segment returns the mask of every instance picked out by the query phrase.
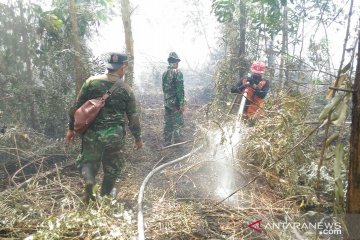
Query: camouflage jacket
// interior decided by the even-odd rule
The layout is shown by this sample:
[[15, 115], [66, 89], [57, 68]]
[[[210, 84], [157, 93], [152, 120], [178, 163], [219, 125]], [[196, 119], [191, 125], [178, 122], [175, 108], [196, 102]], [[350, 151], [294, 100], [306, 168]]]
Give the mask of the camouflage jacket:
[[[129, 123], [129, 127], [135, 139], [141, 139], [141, 131], [139, 117], [136, 107], [136, 103], [134, 93], [128, 85], [122, 81], [120, 85], [115, 89], [110, 97], [106, 101], [104, 106], [100, 111], [94, 122], [89, 128], [95, 131], [102, 130], [120, 125], [125, 125], [127, 115]], [[102, 75], [91, 77], [84, 83], [77, 98], [77, 100], [69, 113], [69, 130], [74, 130], [74, 111], [77, 109], [88, 100], [103, 96], [107, 90], [109, 90], [119, 77], [109, 74]]]
[[184, 106], [184, 84], [183, 75], [181, 71], [175, 68], [170, 65], [167, 70], [163, 73], [162, 78], [162, 84], [164, 96], [164, 106], [171, 109], [176, 110], [180, 109], [179, 108]]

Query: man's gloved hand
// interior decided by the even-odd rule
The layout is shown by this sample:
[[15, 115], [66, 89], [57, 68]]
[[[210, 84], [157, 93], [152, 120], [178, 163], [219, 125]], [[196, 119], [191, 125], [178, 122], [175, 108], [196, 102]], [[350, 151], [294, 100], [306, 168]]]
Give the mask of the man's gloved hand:
[[247, 81], [247, 83], [245, 83], [239, 87], [239, 93], [245, 89], [245, 88], [250, 87], [250, 85]]
[[250, 87], [251, 86], [249, 82], [245, 82], [247, 83], [243, 84], [244, 88]]
[[240, 93], [246, 88], [250, 86], [251, 86], [249, 82], [247, 82], [239, 86], [237, 85], [232, 87], [231, 90], [232, 93]]

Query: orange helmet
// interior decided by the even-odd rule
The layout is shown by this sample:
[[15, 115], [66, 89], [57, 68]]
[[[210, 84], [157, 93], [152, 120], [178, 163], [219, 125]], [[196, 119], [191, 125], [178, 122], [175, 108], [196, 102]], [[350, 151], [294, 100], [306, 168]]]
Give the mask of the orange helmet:
[[250, 69], [251, 73], [256, 74], [260, 74], [260, 75], [264, 73], [265, 71], [265, 64], [263, 62], [259, 61], [255, 61], [251, 66]]

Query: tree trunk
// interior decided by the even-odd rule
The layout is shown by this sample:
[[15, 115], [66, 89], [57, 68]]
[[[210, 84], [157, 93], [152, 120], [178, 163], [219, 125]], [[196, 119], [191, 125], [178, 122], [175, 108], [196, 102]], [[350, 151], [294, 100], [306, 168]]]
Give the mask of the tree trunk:
[[[350, 142], [350, 153], [348, 183], [347, 193], [346, 214], [360, 214], [360, 134], [359, 136], [360, 130], [360, 53], [360, 40], [358, 43], [358, 53], [356, 73], [354, 86], [354, 90], [352, 98], [352, 120]], [[355, 236], [354, 232], [358, 231], [359, 234], [358, 226], [352, 222], [348, 222], [348, 225], [350, 236]], [[360, 32], [359, 37], [360, 39]]]
[[244, 77], [247, 71], [248, 71], [245, 57], [245, 53], [246, 47], [245, 49], [246, 43], [246, 6], [244, 2], [244, 0], [240, 0], [239, 4], [240, 12], [239, 26], [240, 28], [240, 36], [239, 55], [239, 76], [240, 78]]
[[134, 43], [132, 33], [131, 21], [130, 17], [131, 17], [130, 5], [129, 0], [121, 0], [121, 7], [122, 19], [124, 27], [125, 36], [126, 50], [128, 57], [129, 60], [128, 65], [128, 69], [127, 73], [125, 77], [125, 82], [129, 84], [131, 86], [133, 85], [134, 77]]
[[[285, 85], [286, 79], [288, 76], [287, 71], [285, 71], [286, 65], [287, 52], [288, 36], [288, 32], [287, 28], [288, 22], [287, 24], [288, 18], [288, 14], [287, 1], [285, 0], [286, 1], [282, 1], [283, 6], [282, 35], [282, 44], [281, 53], [280, 66], [279, 77], [281, 84], [282, 89]], [[285, 74], [285, 79], [284, 76], [284, 72]]]
[[80, 51], [81, 53], [81, 48], [78, 25], [77, 16], [77, 9], [75, 0], [69, 0], [69, 9], [71, 26], [73, 51], [74, 55], [74, 60], [73, 58], [74, 64], [74, 74], [76, 85], [76, 95], [78, 94], [80, 90], [85, 79], [83, 79], [81, 72], [82, 68]]
[[28, 99], [27, 103], [29, 104], [30, 110], [30, 127], [36, 130], [40, 130], [39, 120], [38, 120], [35, 109], [35, 102], [34, 89], [35, 83], [34, 85], [32, 66], [30, 54], [30, 48], [29, 50], [30, 45], [28, 36], [27, 23], [25, 19], [24, 12], [24, 10], [22, 0], [18, 0], [19, 7], [21, 23], [22, 26], [21, 29], [22, 42], [23, 42], [22, 46], [24, 57], [26, 68], [26, 76], [23, 78], [26, 78], [27, 82], [27, 93], [24, 94], [26, 94]]
[[272, 33], [271, 32], [270, 36], [267, 52], [269, 71], [268, 69], [269, 74], [269, 78], [272, 80], [274, 79], [275, 75], [275, 61], [274, 50], [274, 46], [273, 41], [274, 43], [274, 37]]

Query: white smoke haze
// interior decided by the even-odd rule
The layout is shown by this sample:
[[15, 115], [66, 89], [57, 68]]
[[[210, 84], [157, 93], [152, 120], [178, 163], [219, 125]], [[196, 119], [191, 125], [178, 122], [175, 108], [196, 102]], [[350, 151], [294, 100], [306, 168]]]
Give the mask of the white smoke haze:
[[[132, 0], [131, 5], [134, 9], [131, 19], [134, 43], [135, 63], [135, 83], [139, 88], [147, 80], [143, 77], [153, 74], [153, 70], [162, 72], [167, 66], [167, 59], [169, 52], [173, 51], [177, 52], [182, 61], [180, 63], [179, 68], [184, 71], [190, 71], [201, 72], [199, 70], [210, 63], [210, 55], [213, 50], [217, 48], [216, 43], [219, 33], [218, 24], [215, 17], [211, 12], [211, 1], [199, 1], [198, 6], [194, 6], [193, 1], [173, 0], [174, 1], [162, 0], [151, 1], [145, 0]], [[100, 29], [99, 36], [94, 38], [90, 43], [95, 55], [100, 55], [107, 52], [116, 51], [124, 51], [125, 47], [125, 40], [122, 21], [120, 13], [120, 6], [116, 6], [118, 15]], [[186, 86], [186, 75], [185, 77], [185, 88]]]

